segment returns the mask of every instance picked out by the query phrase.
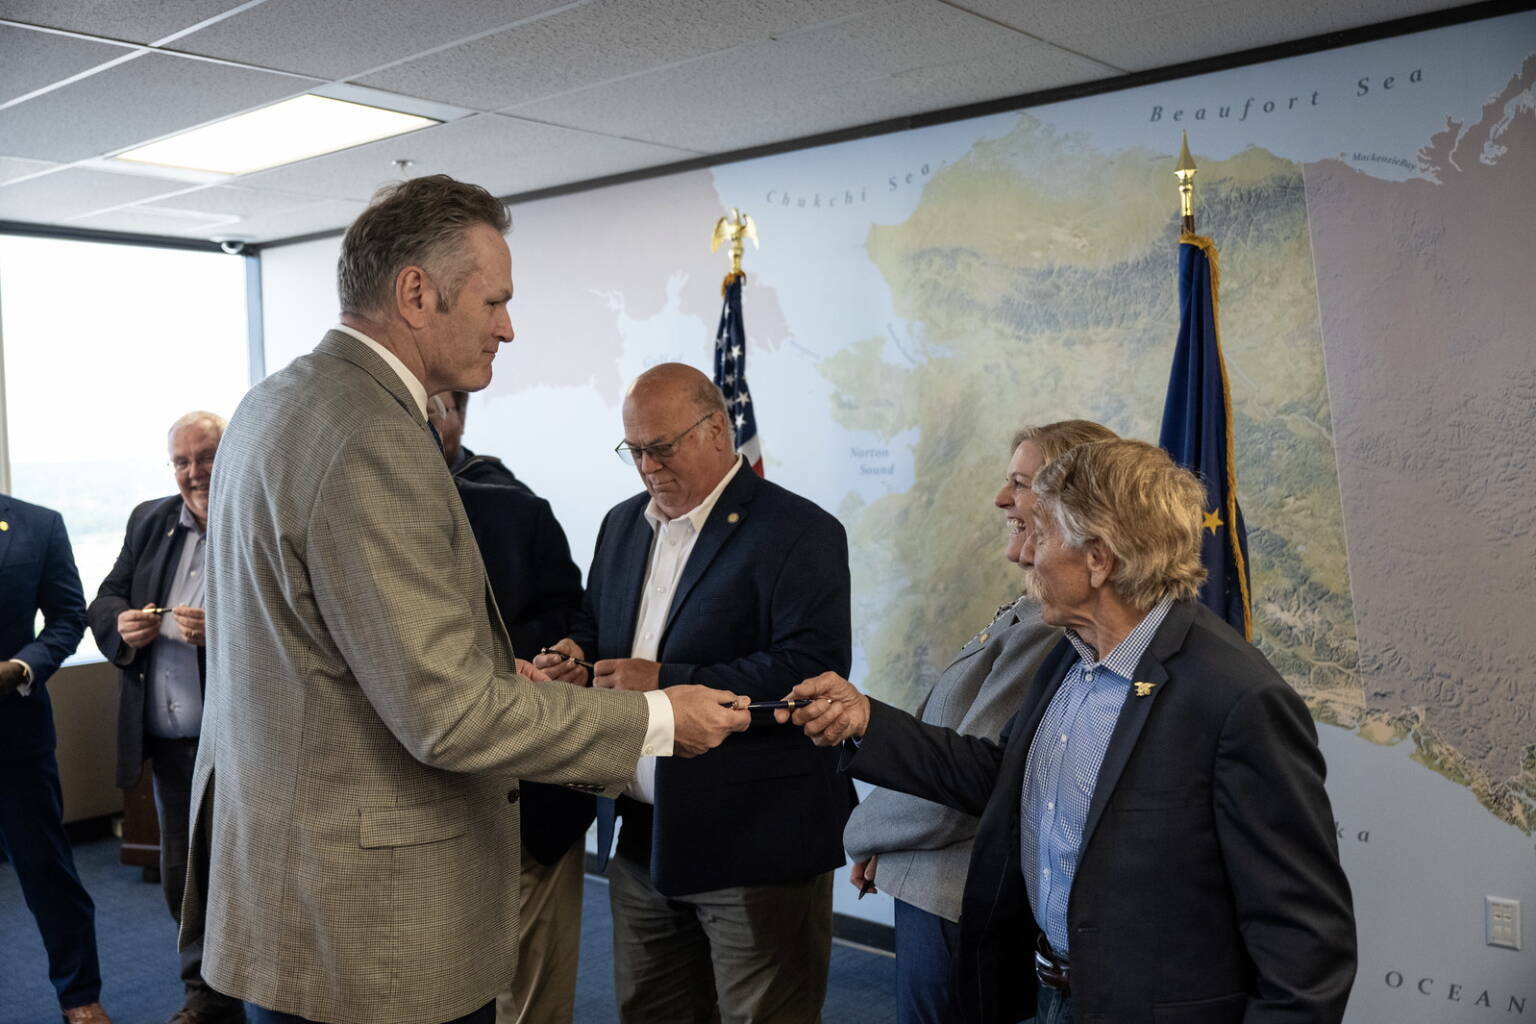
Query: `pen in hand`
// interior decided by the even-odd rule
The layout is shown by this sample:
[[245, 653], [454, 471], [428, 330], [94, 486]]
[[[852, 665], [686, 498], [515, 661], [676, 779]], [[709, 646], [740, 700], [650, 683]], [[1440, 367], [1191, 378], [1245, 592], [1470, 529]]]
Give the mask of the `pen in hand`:
[[722, 707], [753, 711], [760, 710], [795, 709], [805, 707], [815, 702], [813, 698], [800, 698], [798, 699], [753, 702], [741, 707], [731, 702], [722, 702]]
[[589, 670], [593, 670], [593, 663], [573, 656], [563, 651], [546, 647], [539, 650], [538, 655], [548, 654], [556, 656], [563, 660], [568, 660], [576, 664]]

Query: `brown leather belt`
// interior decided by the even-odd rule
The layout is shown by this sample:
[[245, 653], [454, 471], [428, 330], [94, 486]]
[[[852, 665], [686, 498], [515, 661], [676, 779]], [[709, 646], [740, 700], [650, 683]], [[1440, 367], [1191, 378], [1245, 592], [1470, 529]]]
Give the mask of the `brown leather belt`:
[[1070, 994], [1070, 971], [1068, 963], [1057, 956], [1043, 933], [1038, 935], [1034, 960], [1035, 972], [1040, 983], [1066, 995]]

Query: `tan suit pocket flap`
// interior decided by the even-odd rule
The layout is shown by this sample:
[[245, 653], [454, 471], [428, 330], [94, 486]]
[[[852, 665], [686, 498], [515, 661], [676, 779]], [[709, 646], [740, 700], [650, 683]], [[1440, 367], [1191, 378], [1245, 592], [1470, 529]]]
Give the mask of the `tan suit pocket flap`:
[[466, 798], [454, 797], [432, 804], [410, 806], [366, 807], [360, 809], [359, 844], [362, 848], [381, 848], [411, 846], [441, 841], [462, 835], [468, 828]]

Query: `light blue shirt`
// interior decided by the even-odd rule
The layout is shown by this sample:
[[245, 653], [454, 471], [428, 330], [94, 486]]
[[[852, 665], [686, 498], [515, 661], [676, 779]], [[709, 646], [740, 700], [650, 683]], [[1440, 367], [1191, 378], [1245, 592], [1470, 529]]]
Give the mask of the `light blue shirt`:
[[1171, 598], [1159, 602], [1123, 641], [1101, 660], [1074, 630], [1064, 632], [1080, 658], [1068, 671], [1043, 716], [1028, 753], [1021, 797], [1021, 864], [1032, 909], [1054, 952], [1065, 960], [1069, 956], [1068, 908], [1088, 814], [1109, 741], [1131, 688], [1135, 669], [1172, 605]]
[[[150, 735], [165, 738], [186, 738], [199, 736], [203, 704], [203, 695], [197, 648], [185, 641], [173, 615], [169, 611], [162, 616], [160, 633], [151, 645], [149, 668], [149, 690], [146, 701], [145, 724]], [[204, 554], [206, 535], [183, 502], [179, 522], [184, 534], [179, 558], [168, 580], [169, 590], [163, 602], [166, 607], [188, 606], [201, 608], [204, 604]]]

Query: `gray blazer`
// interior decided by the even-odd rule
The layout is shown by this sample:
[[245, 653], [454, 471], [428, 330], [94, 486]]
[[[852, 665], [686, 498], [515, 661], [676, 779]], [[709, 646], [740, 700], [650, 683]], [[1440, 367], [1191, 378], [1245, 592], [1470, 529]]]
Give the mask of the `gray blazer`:
[[615, 796], [632, 776], [647, 726], [643, 694], [533, 683], [518, 675], [472, 533], [443, 459], [406, 387], [370, 348], [343, 333], [330, 332], [315, 351], [256, 385], [243, 400], [221, 442], [211, 484], [207, 595], [208, 667], [203, 735], [194, 778], [193, 851], [183, 915], [183, 941], [204, 938], [203, 974], [214, 989], [268, 1008], [336, 1024], [434, 1024], [475, 1011], [510, 985], [516, 971], [520, 858], [518, 777]]
[[[855, 861], [879, 854], [876, 880], [880, 889], [897, 899], [951, 921], [958, 921], [978, 818], [928, 800], [878, 787], [855, 808], [844, 830], [844, 846]], [[1018, 710], [1024, 694], [1043, 661], [1062, 634], [1041, 621], [1038, 603], [1026, 596], [1003, 610], [994, 622], [971, 638], [941, 675], [917, 713], [927, 723], [994, 740]]]

